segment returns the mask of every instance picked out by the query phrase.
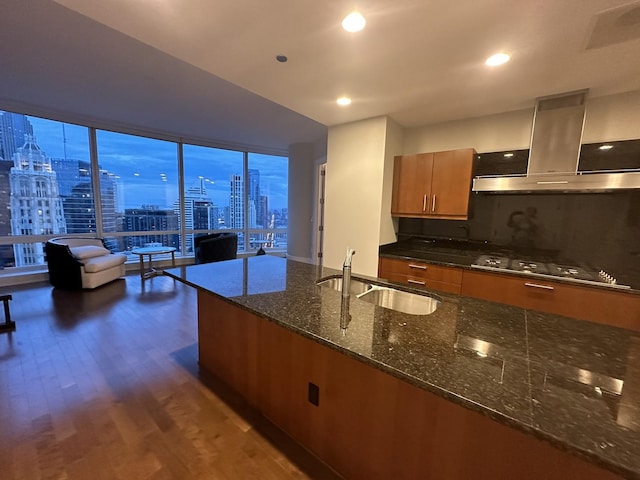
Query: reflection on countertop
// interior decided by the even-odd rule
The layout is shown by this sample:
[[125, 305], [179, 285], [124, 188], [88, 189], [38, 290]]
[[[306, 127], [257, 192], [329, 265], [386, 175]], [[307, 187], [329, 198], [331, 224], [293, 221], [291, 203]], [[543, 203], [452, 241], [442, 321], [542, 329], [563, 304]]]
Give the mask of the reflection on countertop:
[[[269, 256], [261, 256], [167, 270], [167, 274], [202, 291], [223, 297], [235, 305], [428, 391], [541, 439], [628, 477], [640, 477], [640, 335], [631, 331], [454, 295], [435, 294], [443, 301], [436, 311], [428, 315], [407, 315], [368, 303], [351, 296], [348, 306], [348, 323], [339, 321], [344, 307], [340, 291], [317, 286], [317, 279], [340, 275], [339, 271]], [[363, 278], [368, 281], [381, 283], [376, 279]]]

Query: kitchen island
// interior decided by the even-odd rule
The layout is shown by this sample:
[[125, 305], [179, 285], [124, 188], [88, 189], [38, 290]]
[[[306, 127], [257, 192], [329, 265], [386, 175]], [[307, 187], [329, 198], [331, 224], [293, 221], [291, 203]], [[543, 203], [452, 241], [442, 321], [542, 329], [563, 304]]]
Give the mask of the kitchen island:
[[[442, 301], [435, 312], [426, 316], [402, 314], [351, 297], [345, 313], [340, 291], [317, 286], [317, 279], [340, 274], [336, 271], [267, 255], [167, 270], [166, 274], [198, 289], [199, 335], [200, 366], [223, 379], [279, 426], [347, 478], [533, 478], [640, 478], [640, 336], [631, 331], [459, 296], [432, 293]], [[347, 329], [339, 326], [346, 313]]]

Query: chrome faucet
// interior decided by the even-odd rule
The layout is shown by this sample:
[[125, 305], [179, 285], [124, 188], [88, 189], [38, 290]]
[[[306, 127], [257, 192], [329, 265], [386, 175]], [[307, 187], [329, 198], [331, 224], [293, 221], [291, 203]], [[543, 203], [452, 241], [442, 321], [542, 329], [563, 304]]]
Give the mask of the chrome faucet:
[[351, 269], [352, 259], [353, 255], [356, 253], [354, 249], [348, 247], [343, 265], [342, 276], [342, 298], [349, 298], [350, 294]]

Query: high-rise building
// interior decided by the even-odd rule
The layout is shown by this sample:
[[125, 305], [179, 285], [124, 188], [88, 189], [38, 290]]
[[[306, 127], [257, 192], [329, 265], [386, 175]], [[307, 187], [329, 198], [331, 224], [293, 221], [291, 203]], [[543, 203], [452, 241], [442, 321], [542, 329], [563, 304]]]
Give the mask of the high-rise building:
[[[210, 230], [219, 228], [216, 216], [217, 211], [212, 200], [207, 194], [203, 179], [200, 179], [199, 185], [190, 187], [185, 193], [185, 212], [184, 219], [185, 229], [190, 230]], [[189, 253], [193, 253], [193, 234], [186, 235], [186, 243], [184, 251]], [[174, 212], [178, 217], [180, 216], [179, 199], [174, 202]]]
[[[67, 233], [96, 233], [96, 220], [94, 208], [94, 198], [90, 162], [76, 159], [60, 158], [52, 158], [51, 165], [57, 176], [59, 193], [63, 201], [64, 213], [67, 226]], [[99, 170], [99, 179], [101, 196], [102, 226], [104, 232], [116, 232], [117, 193], [117, 185], [116, 176], [105, 170]]]
[[[10, 171], [13, 165], [13, 161], [7, 160], [0, 160], [0, 236], [6, 236], [11, 235], [11, 210]], [[12, 245], [2, 245], [0, 248], [0, 270], [6, 266], [14, 266], [15, 264]]]
[[23, 114], [11, 113], [13, 112], [0, 111], [0, 159], [11, 160], [20, 147], [25, 143], [26, 134], [33, 136], [33, 128], [27, 117]]
[[268, 196], [261, 195], [260, 176], [260, 171], [256, 169], [248, 169], [249, 181], [249, 189], [247, 197], [251, 209], [252, 202], [255, 209], [255, 220], [249, 223], [249, 228], [267, 228], [269, 222], [268, 205]]
[[[11, 230], [13, 235], [45, 235], [66, 233], [66, 223], [64, 217], [62, 201], [59, 195], [56, 173], [52, 170], [50, 162], [32, 135], [27, 135], [25, 143], [13, 156], [14, 164], [10, 171], [11, 209]], [[43, 264], [44, 260], [43, 244], [39, 242], [27, 244], [14, 244], [14, 250], [15, 262], [16, 266], [23, 266]]]
[[241, 175], [233, 174], [230, 178], [229, 216], [228, 227], [231, 229], [244, 229], [244, 182]]
[[128, 236], [126, 248], [130, 249], [134, 247], [141, 247], [148, 243], [160, 243], [163, 245], [179, 248], [179, 234], [153, 234], [154, 231], [178, 230], [178, 216], [171, 210], [162, 210], [155, 206], [146, 206], [144, 204], [141, 208], [125, 209], [124, 222], [124, 231], [132, 232], [139, 231], [150, 232], [146, 235], [138, 236]]
[[119, 211], [118, 196], [118, 189], [117, 176], [114, 174], [102, 169], [99, 172], [99, 178], [101, 201], [102, 227], [104, 233], [114, 232], [118, 231], [117, 212]]

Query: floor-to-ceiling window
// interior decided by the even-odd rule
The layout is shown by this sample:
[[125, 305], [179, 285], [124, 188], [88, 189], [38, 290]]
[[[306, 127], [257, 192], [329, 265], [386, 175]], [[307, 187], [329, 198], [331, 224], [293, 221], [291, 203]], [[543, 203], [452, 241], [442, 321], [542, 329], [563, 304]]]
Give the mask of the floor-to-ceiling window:
[[0, 212], [0, 268], [37, 266], [44, 264], [43, 242], [53, 235], [97, 232], [93, 190], [90, 172], [90, 158], [87, 128], [0, 110], [0, 203], [6, 206]]
[[158, 244], [176, 247], [180, 255], [193, 255], [193, 236], [225, 229], [237, 232], [239, 252], [253, 253], [261, 249], [286, 251], [288, 158], [281, 156], [201, 146], [91, 128], [0, 110], [0, 194], [7, 208], [0, 210], [0, 268], [39, 266], [44, 265], [43, 243], [49, 238], [61, 235], [91, 234], [103, 237], [112, 251], [129, 251], [136, 246]]
[[186, 240], [187, 252], [193, 253], [193, 236], [219, 230], [229, 230], [237, 232], [239, 236], [238, 247], [240, 251], [244, 250], [244, 200], [243, 186], [244, 172], [243, 152], [185, 144], [183, 148], [184, 182], [184, 220], [187, 233]]
[[248, 153], [248, 193], [247, 197], [249, 204], [249, 244], [254, 249], [286, 249], [287, 243], [287, 233], [288, 213], [287, 209], [288, 189], [288, 159], [284, 157], [252, 153]]
[[98, 168], [101, 198], [102, 231], [104, 236], [117, 250], [127, 252], [136, 247], [152, 245], [162, 245], [174, 247], [181, 251], [179, 228], [179, 211], [174, 208], [179, 199], [179, 188], [177, 150], [175, 143], [138, 136], [98, 130], [96, 134]]

